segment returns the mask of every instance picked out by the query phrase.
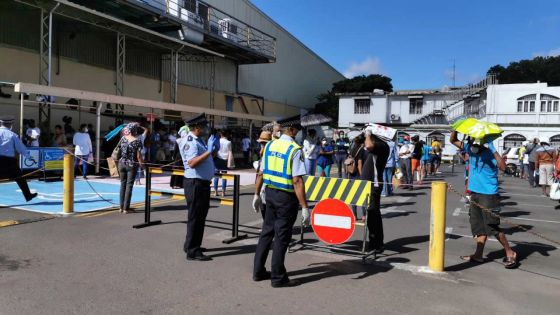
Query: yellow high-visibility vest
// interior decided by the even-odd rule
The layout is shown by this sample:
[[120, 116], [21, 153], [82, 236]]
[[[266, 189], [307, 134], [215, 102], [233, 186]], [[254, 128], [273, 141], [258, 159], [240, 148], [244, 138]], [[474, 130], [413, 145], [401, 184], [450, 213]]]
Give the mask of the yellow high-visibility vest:
[[294, 152], [301, 147], [294, 142], [281, 139], [277, 139], [268, 143], [265, 148], [263, 156], [263, 176], [264, 184], [269, 187], [290, 192], [294, 192], [291, 162]]

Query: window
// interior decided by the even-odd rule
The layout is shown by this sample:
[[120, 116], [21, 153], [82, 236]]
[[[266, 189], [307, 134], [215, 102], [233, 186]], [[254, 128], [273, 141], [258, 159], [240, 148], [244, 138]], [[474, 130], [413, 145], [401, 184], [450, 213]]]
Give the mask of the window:
[[[517, 112], [535, 112], [535, 108], [536, 94], [531, 94], [518, 98], [517, 101]], [[541, 106], [542, 108], [542, 104], [541, 102]]]
[[370, 112], [371, 99], [355, 99], [354, 102], [355, 102], [354, 107], [354, 113], [357, 114], [369, 114]]
[[410, 101], [409, 112], [411, 114], [422, 114], [423, 104], [423, 99], [419, 98], [412, 98], [408, 100]]
[[557, 97], [552, 95], [546, 94], [541, 94], [541, 112], [557, 112], [558, 110], [558, 105], [560, 98]]
[[526, 141], [525, 137], [519, 134], [511, 134], [505, 137], [504, 138], [504, 150], [509, 148], [520, 147], [524, 141]]

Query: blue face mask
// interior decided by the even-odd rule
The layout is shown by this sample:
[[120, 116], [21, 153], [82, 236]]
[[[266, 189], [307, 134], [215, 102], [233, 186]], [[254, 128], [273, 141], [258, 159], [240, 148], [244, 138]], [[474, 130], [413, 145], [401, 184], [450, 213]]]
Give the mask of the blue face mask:
[[404, 141], [403, 143], [407, 145], [408, 143], [409, 145], [409, 141]]

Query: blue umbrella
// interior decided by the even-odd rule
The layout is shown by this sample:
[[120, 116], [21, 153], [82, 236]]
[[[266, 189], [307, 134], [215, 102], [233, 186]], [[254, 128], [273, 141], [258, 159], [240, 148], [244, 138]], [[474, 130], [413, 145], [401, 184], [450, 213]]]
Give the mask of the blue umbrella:
[[105, 140], [109, 141], [116, 136], [120, 134], [122, 130], [127, 124], [121, 124], [121, 125], [117, 127], [111, 131], [106, 134], [104, 138], [105, 138]]

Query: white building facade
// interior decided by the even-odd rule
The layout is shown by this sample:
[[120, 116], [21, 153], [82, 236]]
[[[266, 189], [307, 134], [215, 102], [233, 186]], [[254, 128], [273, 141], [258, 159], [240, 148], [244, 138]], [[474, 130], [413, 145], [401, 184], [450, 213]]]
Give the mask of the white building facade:
[[339, 126], [345, 128], [360, 127], [367, 123], [377, 123], [397, 128], [401, 134], [417, 134], [428, 142], [434, 137], [445, 138], [445, 142], [449, 143], [449, 126], [459, 118], [472, 117], [498, 124], [504, 130], [503, 137], [498, 140], [500, 150], [521, 145], [523, 141], [542, 136], [549, 137], [553, 145], [560, 147], [560, 87], [552, 87], [540, 82], [524, 84], [483, 84], [468, 88], [454, 89], [406, 91], [398, 91], [382, 95], [370, 93], [347, 94], [339, 95]]

